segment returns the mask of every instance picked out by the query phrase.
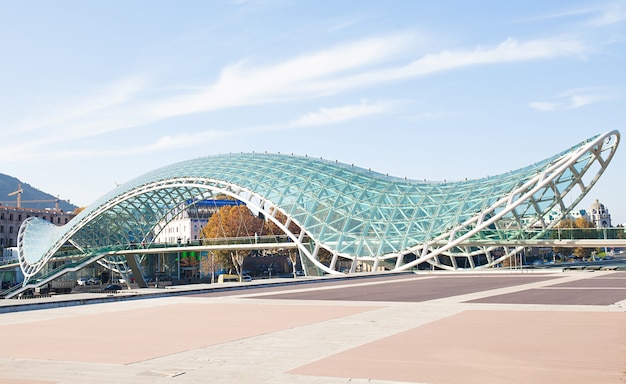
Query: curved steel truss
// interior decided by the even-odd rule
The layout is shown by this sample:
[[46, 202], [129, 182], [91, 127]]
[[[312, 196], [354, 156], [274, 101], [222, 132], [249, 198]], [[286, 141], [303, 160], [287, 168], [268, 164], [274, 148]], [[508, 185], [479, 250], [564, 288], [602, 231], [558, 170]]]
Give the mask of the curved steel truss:
[[[618, 131], [611, 131], [584, 141], [559, 154], [524, 168], [488, 178], [455, 182], [426, 182], [396, 178], [357, 167], [326, 160], [276, 154], [232, 154], [207, 157], [178, 163], [150, 172], [123, 185], [106, 194], [64, 226], [58, 227], [37, 218], [30, 218], [23, 223], [18, 234], [19, 261], [27, 280], [37, 274], [64, 244], [70, 243], [82, 252], [99, 252], [153, 240], [177, 212], [201, 200], [224, 194], [234, 197], [279, 226], [293, 242], [297, 243], [301, 254], [326, 273], [336, 273], [338, 259], [367, 263], [375, 269], [406, 270], [425, 262], [444, 269], [491, 267], [521, 250], [517, 248], [487, 247], [465, 247], [463, 242], [487, 230], [492, 230], [496, 239], [506, 240], [506, 230], [536, 228], [549, 230], [557, 221], [546, 219], [548, 213], [557, 210], [564, 216], [576, 206], [595, 184], [610, 162], [618, 146], [620, 136]], [[316, 255], [322, 247], [333, 255], [331, 263], [322, 264]]]

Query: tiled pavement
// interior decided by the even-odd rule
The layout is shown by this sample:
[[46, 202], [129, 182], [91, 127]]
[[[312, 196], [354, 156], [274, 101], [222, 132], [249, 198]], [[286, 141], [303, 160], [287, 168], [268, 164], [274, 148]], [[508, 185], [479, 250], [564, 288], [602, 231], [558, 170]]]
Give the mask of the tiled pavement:
[[[0, 327], [0, 384], [60, 383], [372, 383], [626, 383], [626, 272], [595, 271], [531, 272], [502, 271], [481, 273], [419, 273], [365, 278], [327, 279], [290, 286], [278, 279], [270, 286], [245, 285], [247, 289], [214, 291], [215, 285], [134, 291], [112, 296], [77, 294], [27, 301], [7, 300], [0, 302]], [[33, 305], [50, 307], [45, 309], [32, 309]]]

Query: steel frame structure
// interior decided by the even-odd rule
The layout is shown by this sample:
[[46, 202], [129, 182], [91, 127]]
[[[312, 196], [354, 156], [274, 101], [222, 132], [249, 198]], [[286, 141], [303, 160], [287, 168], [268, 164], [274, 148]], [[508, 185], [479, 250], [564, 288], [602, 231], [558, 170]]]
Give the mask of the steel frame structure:
[[[326, 274], [340, 273], [336, 269], [338, 259], [349, 259], [353, 273], [358, 263], [368, 263], [373, 269], [406, 270], [425, 263], [444, 269], [477, 268], [491, 267], [519, 252], [522, 248], [463, 246], [464, 241], [484, 235], [485, 230], [493, 230], [492, 240], [507, 240], [508, 230], [533, 228], [550, 229], [559, 220], [547, 221], [547, 214], [557, 208], [564, 217], [576, 206], [596, 183], [612, 159], [620, 141], [619, 131], [610, 131], [584, 141], [556, 155], [527, 167], [496, 176], [455, 182], [420, 181], [397, 178], [341, 163], [304, 156], [259, 153], [218, 155], [181, 162], [150, 172], [118, 187], [94, 202], [66, 225], [58, 227], [36, 217], [28, 218], [21, 226], [18, 235], [19, 262], [27, 281], [37, 275], [64, 244], [70, 243], [83, 253], [94, 253], [151, 241], [177, 213], [198, 201], [225, 194], [242, 201], [253, 211], [262, 213], [266, 219], [274, 222], [297, 245], [301, 255]], [[333, 255], [329, 264], [319, 262], [318, 251], [323, 248]]]

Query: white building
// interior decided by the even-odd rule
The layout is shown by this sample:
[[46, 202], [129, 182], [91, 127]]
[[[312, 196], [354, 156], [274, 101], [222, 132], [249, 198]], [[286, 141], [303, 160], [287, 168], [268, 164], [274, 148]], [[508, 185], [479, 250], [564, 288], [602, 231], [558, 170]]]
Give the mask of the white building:
[[203, 227], [208, 221], [208, 219], [198, 219], [190, 218], [185, 212], [165, 225], [164, 229], [160, 233], [155, 240], [156, 243], [167, 243], [171, 244], [178, 243], [185, 243], [197, 240], [200, 238], [200, 233]]
[[611, 218], [608, 209], [596, 199], [592, 205], [590, 209], [589, 220], [590, 222], [594, 223], [596, 228], [607, 228], [611, 227]]
[[227, 206], [239, 205], [244, 204], [240, 201], [230, 200], [203, 200], [171, 214], [168, 218], [157, 225], [155, 229], [158, 234], [153, 242], [171, 244], [192, 242], [200, 239], [202, 229], [207, 223], [210, 217], [222, 207]]

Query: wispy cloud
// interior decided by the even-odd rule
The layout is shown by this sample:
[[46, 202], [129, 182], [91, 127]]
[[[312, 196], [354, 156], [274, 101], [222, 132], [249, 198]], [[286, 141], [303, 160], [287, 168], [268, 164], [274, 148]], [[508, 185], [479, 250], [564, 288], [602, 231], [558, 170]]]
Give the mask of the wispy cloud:
[[[51, 126], [60, 125], [86, 118], [89, 119], [100, 111], [109, 110], [122, 105], [133, 101], [142, 92], [147, 90], [149, 86], [148, 80], [143, 76], [130, 76], [132, 77], [123, 78], [94, 92], [90, 95], [79, 97], [75, 97], [56, 104], [46, 110], [41, 110], [36, 113], [39, 116], [43, 115], [44, 118], [30, 119], [12, 128], [12, 132], [19, 133], [27, 132], [37, 130]], [[85, 130], [84, 135], [90, 135], [97, 134], [98, 132]], [[76, 134], [81, 134], [80, 130], [77, 132], [73, 132], [72, 137]]]
[[358, 104], [327, 108], [321, 108], [314, 112], [307, 113], [287, 123], [247, 127], [226, 131], [220, 131], [210, 130], [202, 132], [190, 133], [186, 133], [175, 135], [170, 135], [162, 137], [153, 143], [145, 146], [134, 149], [134, 151], [144, 152], [154, 152], [170, 149], [177, 149], [205, 144], [214, 143], [219, 140], [251, 134], [310, 127], [318, 127], [337, 124], [371, 115], [387, 113], [396, 105], [392, 102], [367, 102], [363, 101]]
[[[146, 125], [170, 118], [236, 107], [275, 103], [318, 97], [376, 84], [413, 78], [471, 66], [545, 59], [568, 56], [579, 57], [588, 53], [588, 47], [580, 41], [571, 39], [550, 39], [523, 41], [508, 39], [497, 45], [466, 50], [450, 50], [429, 54], [415, 59], [407, 58], [414, 49], [416, 38], [411, 32], [395, 35], [365, 39], [294, 57], [271, 65], [259, 66], [245, 60], [225, 67], [215, 83], [193, 88], [178, 87], [175, 92], [163, 92], [162, 88], [156, 89], [142, 76], [130, 77], [119, 81], [90, 97], [64, 104], [73, 106], [65, 110], [58, 110], [42, 118], [22, 123], [19, 132], [39, 132], [38, 140], [28, 143], [30, 149]], [[343, 120], [367, 113], [378, 113], [384, 108], [378, 105], [365, 104], [334, 109], [323, 109], [304, 116], [292, 123], [292, 127]], [[180, 141], [174, 135], [154, 144], [155, 148], [175, 145]], [[218, 133], [197, 134], [201, 138], [207, 138]]]
[[580, 88], [567, 91], [556, 96], [553, 101], [540, 101], [528, 103], [531, 108], [543, 111], [555, 111], [568, 110], [580, 108], [590, 104], [608, 100], [615, 97], [606, 91], [608, 90], [601, 88]]
[[481, 47], [471, 50], [445, 51], [427, 55], [400, 66], [387, 66], [382, 69], [367, 71], [308, 84], [311, 92], [337, 92], [353, 88], [432, 75], [442, 72], [471, 66], [556, 58], [565, 56], [584, 57], [589, 51], [589, 47], [581, 41], [572, 39], [555, 39], [535, 40], [520, 42], [513, 39], [508, 39], [494, 47]]
[[390, 103], [368, 103], [362, 102], [361, 104], [332, 108], [322, 108], [318, 111], [307, 114], [287, 125], [290, 127], [299, 127], [323, 125], [340, 123], [345, 121], [370, 115], [379, 114], [386, 112], [390, 109], [391, 105]]
[[42, 152], [33, 156], [37, 158], [91, 158], [116, 156], [114, 157], [154, 153], [161, 153], [168, 150], [177, 150], [202, 145], [215, 144], [222, 141], [246, 135], [299, 128], [316, 127], [337, 124], [371, 115], [387, 113], [394, 108], [397, 103], [388, 101], [372, 102], [363, 101], [358, 104], [327, 108], [321, 108], [314, 112], [307, 113], [289, 122], [277, 124], [252, 126], [224, 131], [211, 129], [198, 132], [185, 132], [172, 135], [164, 135], [153, 141], [142, 144], [135, 143], [127, 148], [122, 142], [119, 147], [98, 149], [81, 149], [50, 153]]
[[[410, 37], [405, 35], [386, 38], [370, 39], [295, 58], [268, 67], [255, 67], [243, 62], [225, 68], [215, 84], [207, 87], [205, 91], [159, 100], [134, 110], [144, 111], [147, 121], [238, 106], [271, 103], [296, 98], [321, 96], [384, 82], [406, 79], [474, 65], [543, 59], [565, 56], [584, 56], [588, 51], [588, 47], [580, 41], [567, 39], [552, 39], [521, 42], [509, 39], [494, 47], [476, 49], [468, 51], [448, 51], [427, 55], [403, 65], [385, 64], [392, 59], [410, 50]], [[369, 69], [376, 64], [383, 69]]]
[[582, 7], [571, 8], [558, 12], [538, 17], [538, 19], [551, 19], [569, 17], [585, 17], [583, 24], [589, 26], [602, 27], [621, 22], [626, 20], [626, 1], [620, 0], [622, 1], [604, 2]]
[[626, 2], [622, 1], [605, 4], [597, 8], [596, 12], [594, 12], [595, 16], [590, 20], [588, 22], [589, 25], [594, 26], [605, 26], [610, 25], [621, 22], [626, 20]]

